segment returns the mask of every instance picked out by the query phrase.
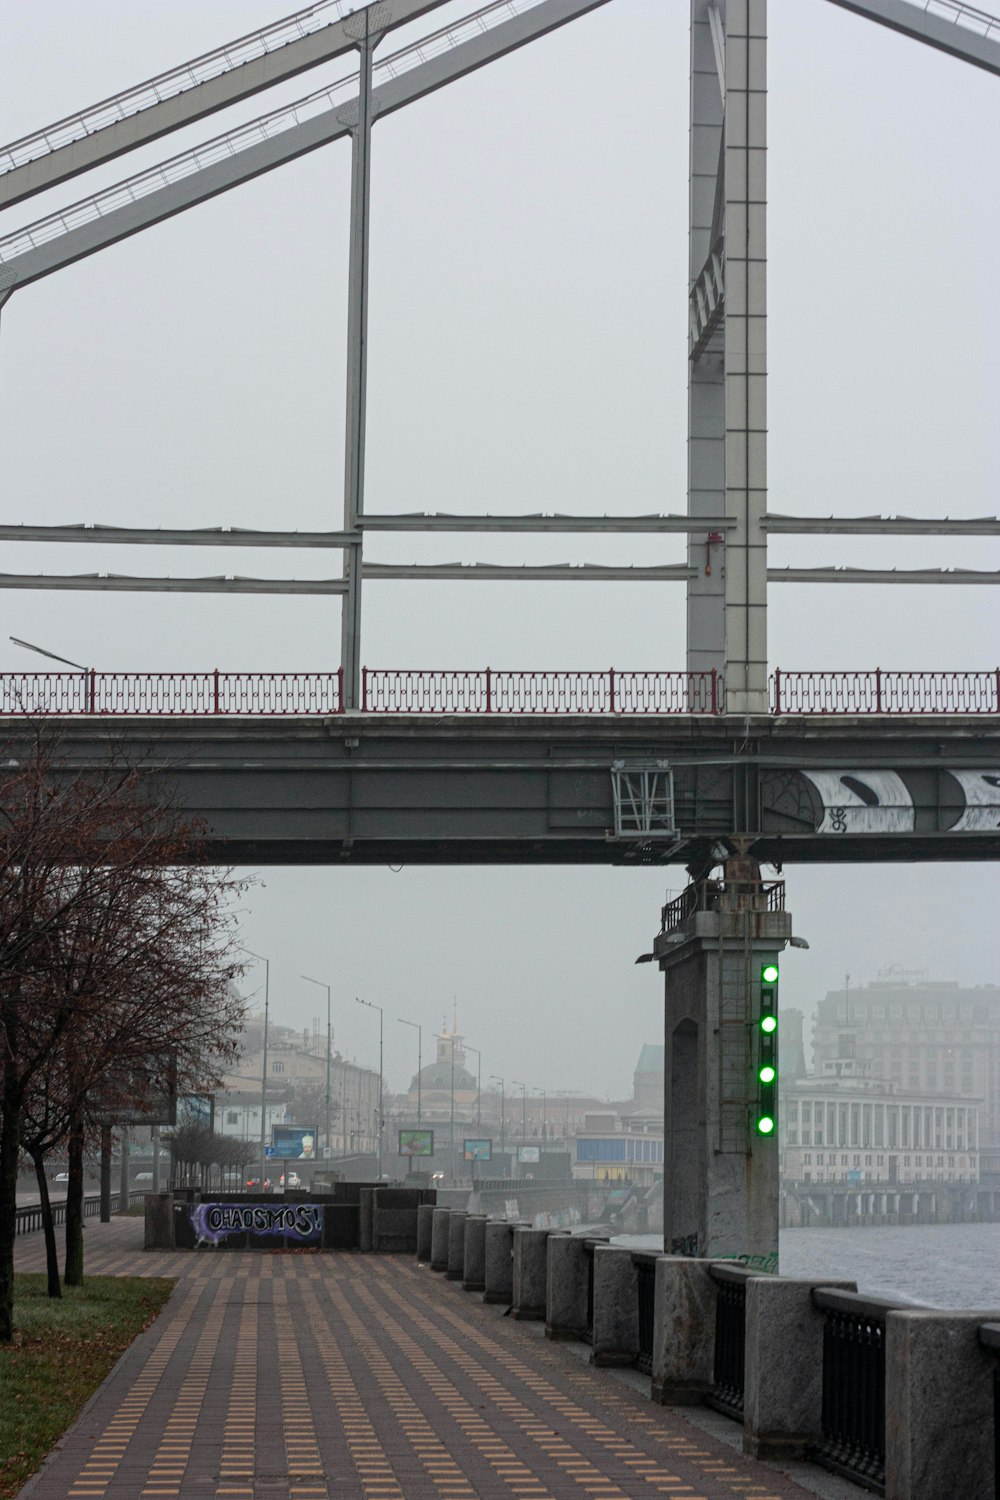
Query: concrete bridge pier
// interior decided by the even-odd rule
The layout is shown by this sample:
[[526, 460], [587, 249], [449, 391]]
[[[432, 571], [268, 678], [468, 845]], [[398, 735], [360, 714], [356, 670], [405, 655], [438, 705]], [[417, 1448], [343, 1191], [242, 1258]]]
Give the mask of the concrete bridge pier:
[[[764, 1050], [761, 1043], [762, 969], [777, 961], [791, 934], [791, 918], [784, 908], [784, 882], [763, 880], [756, 860], [736, 855], [725, 861], [723, 878], [696, 882], [663, 909], [662, 928], [652, 950], [665, 980], [664, 1250], [669, 1254], [707, 1258], [777, 1254], [779, 1213], [777, 1082], [768, 1097], [757, 1076]], [[775, 1127], [766, 1135], [758, 1130], [758, 1119], [769, 1112]]]

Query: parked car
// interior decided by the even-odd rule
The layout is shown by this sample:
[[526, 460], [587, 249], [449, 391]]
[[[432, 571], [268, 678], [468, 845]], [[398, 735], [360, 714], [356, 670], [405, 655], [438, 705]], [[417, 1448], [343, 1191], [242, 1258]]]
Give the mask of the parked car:
[[293, 1170], [287, 1173], [282, 1175], [279, 1181], [280, 1188], [289, 1188], [293, 1190], [300, 1189], [303, 1185], [302, 1180], [298, 1173]]
[[135, 1175], [135, 1180], [136, 1184], [149, 1182], [150, 1184], [154, 1179], [154, 1174], [151, 1172], [140, 1172]]
[[69, 1182], [69, 1172], [60, 1172], [54, 1177], [54, 1182], [58, 1184], [65, 1184]]

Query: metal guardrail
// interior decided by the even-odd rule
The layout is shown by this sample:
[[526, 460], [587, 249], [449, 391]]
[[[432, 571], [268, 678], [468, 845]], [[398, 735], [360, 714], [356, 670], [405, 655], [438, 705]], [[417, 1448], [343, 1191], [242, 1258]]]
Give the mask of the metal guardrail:
[[785, 671], [776, 668], [770, 679], [770, 705], [774, 715], [902, 715], [931, 716], [946, 713], [979, 715], [1000, 713], [1000, 668], [968, 672], [924, 671], [886, 671], [880, 668], [864, 671]]
[[661, 933], [667, 933], [676, 929], [698, 911], [720, 911], [723, 896], [729, 898], [730, 904], [725, 909], [746, 909], [769, 913], [777, 913], [785, 911], [785, 884], [783, 880], [750, 882], [705, 880], [690, 884], [678, 896], [661, 908]]
[[[19, 1235], [39, 1231], [43, 1228], [42, 1205], [29, 1205], [17, 1209], [15, 1216], [15, 1233]], [[83, 1200], [83, 1216], [85, 1220], [100, 1217], [100, 1195], [86, 1195]], [[51, 1204], [52, 1217], [54, 1225], [59, 1226], [65, 1223], [65, 1199]], [[144, 1202], [147, 1190], [130, 1190], [128, 1197], [128, 1207], [132, 1208]], [[120, 1193], [112, 1193], [111, 1198], [111, 1212], [116, 1215], [119, 1211]]]
[[362, 672], [362, 711], [377, 713], [464, 713], [508, 715], [622, 714], [633, 715], [718, 714], [720, 706], [719, 680], [716, 672], [650, 671], [510, 671], [487, 668], [479, 671], [387, 670], [365, 668]]
[[923, 9], [929, 14], [951, 21], [957, 25], [963, 26], [986, 38], [1000, 41], [1000, 18], [994, 15], [967, 4], [960, 0], [924, 0]]
[[638, 1331], [638, 1352], [635, 1363], [637, 1370], [648, 1375], [652, 1374], [655, 1321], [655, 1269], [657, 1256], [656, 1252], [638, 1252], [631, 1254], [637, 1277]]
[[717, 1287], [712, 1391], [706, 1399], [711, 1407], [736, 1420], [743, 1421], [745, 1388], [745, 1347], [746, 1281], [755, 1272], [743, 1266], [712, 1264], [709, 1268], [709, 1275]]
[[[405, 670], [362, 668], [361, 711], [375, 715], [618, 716], [657, 717], [725, 714], [724, 684], [717, 672], [649, 671], [607, 671]], [[335, 715], [343, 711], [342, 669], [330, 672], [253, 673], [220, 671], [143, 673], [85, 671], [0, 674], [0, 716], [57, 715], [200, 717], [234, 716]], [[787, 672], [777, 668], [770, 679], [769, 711], [777, 716], [932, 716], [948, 714], [1000, 715], [1000, 668], [979, 672]]]
[[348, 0], [320, 0], [320, 2], [261, 30], [192, 60], [0, 148], [0, 172], [9, 171], [94, 133], [280, 48], [342, 18], [348, 8]]
[[813, 1288], [812, 1303], [824, 1313], [821, 1440], [810, 1454], [820, 1464], [882, 1495], [885, 1488], [885, 1332], [888, 1311], [910, 1308], [912, 1304], [824, 1288]]

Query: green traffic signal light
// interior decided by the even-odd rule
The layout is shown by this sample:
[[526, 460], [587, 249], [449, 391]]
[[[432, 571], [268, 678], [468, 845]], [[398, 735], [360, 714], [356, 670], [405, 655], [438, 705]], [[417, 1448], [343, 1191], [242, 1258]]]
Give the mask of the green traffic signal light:
[[761, 1018], [760, 1023], [761, 1031], [768, 1035], [774, 1033], [777, 1028], [777, 1017], [772, 1013], [766, 1013]]
[[776, 1077], [776, 1070], [774, 1066], [768, 1063], [761, 1066], [758, 1075], [760, 1082], [764, 1084], [770, 1084], [774, 1082]]
[[761, 1115], [757, 1121], [757, 1127], [758, 1133], [765, 1135], [769, 1135], [773, 1133], [775, 1128], [775, 1122], [773, 1117], [768, 1115]]
[[765, 984], [772, 985], [778, 982], [779, 974], [779, 970], [777, 964], [773, 963], [764, 964], [761, 970], [761, 981]]

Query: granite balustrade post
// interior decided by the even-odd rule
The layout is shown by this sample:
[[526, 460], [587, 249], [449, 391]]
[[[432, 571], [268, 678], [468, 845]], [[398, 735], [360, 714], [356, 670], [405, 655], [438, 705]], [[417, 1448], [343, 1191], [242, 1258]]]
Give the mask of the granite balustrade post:
[[651, 1400], [668, 1405], [700, 1404], [713, 1386], [714, 1352], [717, 1292], [709, 1273], [710, 1261], [685, 1257], [662, 1255], [655, 1262], [655, 1308]]
[[485, 1243], [485, 1288], [483, 1298], [484, 1303], [511, 1303], [513, 1294], [513, 1247], [514, 1225], [506, 1221], [489, 1221], [486, 1226]]
[[547, 1243], [550, 1237], [550, 1230], [519, 1226], [515, 1229], [513, 1243], [513, 1282], [512, 1315], [516, 1320], [529, 1321], [544, 1320], [546, 1315]]
[[449, 1218], [448, 1245], [447, 1280], [461, 1280], [464, 1273], [464, 1250], [465, 1226], [467, 1215], [465, 1211], [452, 1210]]
[[821, 1434], [824, 1312], [813, 1305], [812, 1289], [821, 1286], [856, 1292], [856, 1282], [846, 1281], [793, 1279], [775, 1276], [750, 1277], [746, 1285], [744, 1427], [743, 1448], [746, 1453], [759, 1458], [802, 1457]]
[[431, 1203], [420, 1204], [417, 1213], [417, 1248], [416, 1255], [418, 1263], [429, 1263], [432, 1255], [432, 1222], [435, 1205]]
[[602, 1366], [630, 1366], [634, 1364], [639, 1352], [638, 1274], [630, 1249], [609, 1245], [597, 1245], [593, 1253], [593, 1322], [591, 1363]]
[[465, 1222], [464, 1251], [462, 1282], [463, 1291], [485, 1292], [485, 1256], [487, 1215], [467, 1214]]
[[432, 1234], [430, 1266], [433, 1271], [446, 1273], [448, 1269], [449, 1231], [450, 1209], [445, 1207], [434, 1207], [432, 1219]]
[[991, 1500], [994, 1495], [994, 1417], [993, 1394], [994, 1354], [981, 1346], [976, 1333], [980, 1324], [1000, 1321], [1000, 1312], [916, 1310], [891, 1310], [886, 1317], [885, 1366], [886, 1448], [885, 1500]]
[[554, 1340], [584, 1340], [589, 1334], [588, 1315], [591, 1265], [590, 1256], [584, 1235], [551, 1235], [547, 1252], [546, 1275], [546, 1316], [545, 1337]]

